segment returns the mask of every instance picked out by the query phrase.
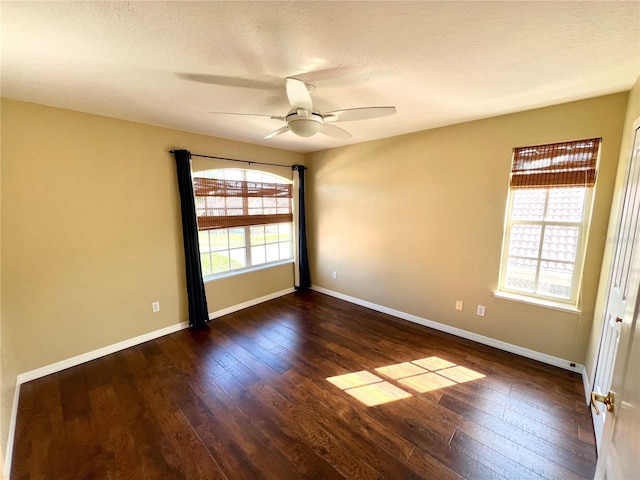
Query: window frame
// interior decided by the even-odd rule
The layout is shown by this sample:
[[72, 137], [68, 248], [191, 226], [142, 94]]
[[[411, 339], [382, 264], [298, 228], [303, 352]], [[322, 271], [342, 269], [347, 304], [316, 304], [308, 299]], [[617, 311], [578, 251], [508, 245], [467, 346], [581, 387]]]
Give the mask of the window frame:
[[[582, 220], [578, 222], [571, 222], [551, 221], [543, 219], [539, 220], [512, 220], [515, 193], [518, 189], [510, 187], [509, 189], [505, 217], [505, 222], [502, 245], [498, 287], [496, 295], [508, 298], [554, 307], [568, 307], [572, 309], [577, 309], [582, 283], [586, 249], [586, 244], [589, 232], [595, 187], [578, 186], [565, 188], [585, 188], [582, 210]], [[542, 255], [545, 228], [548, 226], [578, 226], [579, 230], [574, 260], [569, 299], [536, 293], [540, 274], [540, 262], [553, 260], [543, 260]], [[513, 225], [541, 225], [540, 242], [537, 258], [533, 258], [510, 255], [511, 232]], [[537, 262], [534, 292], [528, 292], [507, 287], [506, 284], [508, 263], [511, 258], [520, 258], [532, 260]], [[546, 187], [537, 188], [545, 191], [544, 215], [546, 215], [550, 191], [557, 187]], [[558, 263], [571, 263], [563, 260]]]
[[[503, 235], [498, 282], [494, 296], [504, 298], [572, 312], [580, 312], [579, 307], [587, 247], [594, 204], [598, 167], [602, 150], [602, 137], [576, 140], [514, 148], [511, 159], [511, 169], [504, 221]], [[561, 188], [584, 188], [581, 221], [549, 220], [549, 203], [552, 190]], [[576, 239], [574, 261], [544, 259], [545, 234], [548, 227], [559, 227], [563, 225], [578, 228], [578, 235]], [[553, 291], [540, 293], [542, 269], [542, 262], [573, 264], [570, 286], [569, 298], [552, 295]], [[522, 190], [543, 190], [545, 194], [542, 218], [534, 220], [514, 220], [514, 206], [517, 193]], [[527, 257], [528, 251], [521, 255], [511, 255], [511, 242], [519, 239], [512, 239], [512, 232], [515, 225], [540, 225], [540, 235], [537, 255]], [[535, 274], [532, 291], [518, 290], [507, 285], [510, 263], [513, 258], [535, 262]], [[519, 277], [516, 271], [511, 279]], [[555, 283], [561, 286], [563, 282]]]
[[[237, 226], [198, 230], [198, 242], [203, 281], [208, 282], [224, 278], [295, 262], [295, 214], [290, 222], [269, 223]], [[265, 243], [257, 245], [251, 245], [251, 229], [259, 227], [266, 228], [270, 226], [275, 226], [280, 230], [280, 225], [289, 225], [290, 234], [288, 242], [290, 246], [290, 254], [288, 258], [265, 262], [258, 264], [252, 264], [251, 247], [263, 245], [265, 249], [265, 261], [266, 259], [266, 246], [275, 244], [279, 246], [287, 241], [266, 242], [266, 230], [265, 234]], [[244, 248], [245, 266], [235, 268], [231, 267], [227, 270], [216, 272], [211, 268], [212, 273], [205, 273], [203, 262], [203, 256], [208, 254], [212, 268], [213, 263], [211, 256], [216, 253], [227, 253], [227, 257], [231, 258], [231, 251]], [[252, 169], [232, 168], [219, 167], [202, 170], [194, 172], [194, 177], [208, 172], [219, 171], [237, 171], [241, 172], [242, 181], [253, 181], [247, 179], [247, 173], [253, 173], [263, 175], [277, 179], [276, 183], [280, 183], [293, 185], [293, 181], [272, 172]], [[213, 250], [211, 246], [211, 238], [209, 234], [213, 231], [227, 231], [227, 249]], [[232, 246], [228, 236], [233, 229], [244, 229], [244, 246]], [[200, 234], [206, 231], [209, 244], [208, 251], [203, 251]], [[294, 212], [294, 195], [290, 199], [290, 210]], [[252, 197], [235, 197], [247, 200]], [[222, 173], [222, 178], [226, 178], [226, 174]], [[252, 208], [247, 204], [246, 209]]]

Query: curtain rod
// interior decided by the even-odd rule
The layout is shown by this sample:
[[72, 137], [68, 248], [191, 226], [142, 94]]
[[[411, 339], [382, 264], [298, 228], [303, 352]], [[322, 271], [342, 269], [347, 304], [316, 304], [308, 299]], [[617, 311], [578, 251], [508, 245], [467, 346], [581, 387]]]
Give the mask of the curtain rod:
[[[264, 165], [269, 166], [280, 167], [292, 169], [294, 165], [290, 165], [278, 164], [262, 162], [253, 161], [214, 156], [203, 155], [199, 154], [194, 154], [190, 153], [191, 157], [196, 157], [216, 159], [227, 161], [245, 163], [249, 164]], [[295, 165], [299, 168], [302, 167], [304, 170], [307, 167], [300, 165]], [[174, 150], [169, 152], [173, 155]]]

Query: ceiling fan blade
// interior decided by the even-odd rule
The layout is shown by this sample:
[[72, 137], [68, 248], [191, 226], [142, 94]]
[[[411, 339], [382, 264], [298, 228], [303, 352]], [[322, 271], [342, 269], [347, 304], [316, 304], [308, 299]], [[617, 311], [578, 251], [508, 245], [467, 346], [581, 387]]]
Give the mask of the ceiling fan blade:
[[352, 121], [370, 119], [395, 114], [396, 112], [396, 108], [392, 106], [386, 106], [382, 107], [368, 107], [348, 109], [334, 111], [323, 114], [324, 120], [326, 122], [348, 121]]
[[348, 132], [334, 125], [324, 124], [320, 127], [319, 132], [324, 134], [335, 138], [344, 139], [351, 138], [351, 134]]
[[290, 126], [286, 125], [268, 134], [263, 138], [267, 139], [270, 139], [286, 132], [289, 131], [289, 127]]
[[210, 114], [226, 115], [247, 116], [262, 117], [277, 120], [285, 121], [285, 117], [281, 116], [268, 115], [264, 114], [243, 113], [229, 112], [223, 112], [211, 111]]
[[217, 75], [194, 73], [176, 73], [175, 75], [180, 78], [186, 80], [220, 86], [253, 89], [258, 89], [276, 91], [281, 91], [281, 77], [262, 75], [257, 78], [253, 78], [249, 79], [240, 77], [225, 76]]
[[301, 108], [311, 112], [313, 108], [312, 99], [309, 91], [305, 83], [300, 80], [293, 78], [286, 78], [286, 91], [289, 102], [292, 108]]

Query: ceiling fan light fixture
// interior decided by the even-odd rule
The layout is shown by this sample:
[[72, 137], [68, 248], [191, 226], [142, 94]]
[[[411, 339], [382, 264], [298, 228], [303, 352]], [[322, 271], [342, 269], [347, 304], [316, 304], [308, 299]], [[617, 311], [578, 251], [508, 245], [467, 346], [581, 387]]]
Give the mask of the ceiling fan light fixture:
[[296, 114], [291, 115], [287, 117], [287, 123], [291, 131], [295, 134], [301, 137], [309, 137], [315, 135], [319, 130], [322, 125], [322, 116], [312, 113], [307, 117], [301, 117]]
[[[351, 134], [345, 130], [334, 125], [335, 122], [365, 120], [396, 114], [396, 109], [392, 106], [352, 108], [323, 113], [315, 111], [310, 93], [314, 87], [298, 79], [292, 78], [286, 78], [286, 90], [287, 98], [291, 108], [286, 116], [281, 116], [258, 114], [257, 116], [270, 118], [275, 120], [284, 121], [286, 125], [267, 134], [264, 138], [270, 139], [290, 131], [295, 135], [301, 137], [310, 137], [319, 132], [325, 135], [340, 139], [346, 139], [351, 138]], [[229, 112], [210, 112], [219, 113], [234, 114]], [[251, 115], [249, 114], [237, 114], [241, 115]]]

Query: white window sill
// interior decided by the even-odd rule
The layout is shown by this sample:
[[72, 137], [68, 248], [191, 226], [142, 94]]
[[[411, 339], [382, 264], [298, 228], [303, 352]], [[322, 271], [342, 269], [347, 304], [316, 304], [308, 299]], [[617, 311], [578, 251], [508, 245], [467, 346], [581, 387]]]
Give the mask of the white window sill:
[[498, 298], [532, 305], [561, 311], [569, 313], [579, 314], [582, 311], [575, 306], [565, 303], [548, 300], [505, 292], [495, 292], [494, 297]]
[[214, 275], [205, 276], [203, 279], [205, 284], [207, 283], [222, 279], [257, 271], [262, 270], [268, 269], [274, 267], [294, 263], [293, 259], [288, 260], [284, 260], [276, 262], [267, 263], [259, 265], [252, 267], [229, 271]]

